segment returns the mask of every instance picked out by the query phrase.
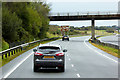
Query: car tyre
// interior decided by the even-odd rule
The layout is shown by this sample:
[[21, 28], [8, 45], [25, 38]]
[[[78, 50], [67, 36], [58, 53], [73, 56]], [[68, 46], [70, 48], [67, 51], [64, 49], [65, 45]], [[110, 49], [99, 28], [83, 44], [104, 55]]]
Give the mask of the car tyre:
[[63, 67], [59, 67], [60, 72], [65, 72], [65, 70], [64, 65]]
[[34, 72], [38, 72], [38, 67], [34, 65]]
[[60, 72], [64, 72], [65, 70], [64, 66], [63, 68], [62, 66], [60, 69]]

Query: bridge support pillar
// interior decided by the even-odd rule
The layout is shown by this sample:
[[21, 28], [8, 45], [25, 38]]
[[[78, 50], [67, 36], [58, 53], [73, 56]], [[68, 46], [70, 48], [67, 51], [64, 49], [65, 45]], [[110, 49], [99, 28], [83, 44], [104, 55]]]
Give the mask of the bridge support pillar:
[[94, 18], [91, 22], [92, 26], [91, 27], [91, 34], [92, 36], [91, 38], [94, 42], [95, 38], [95, 22]]

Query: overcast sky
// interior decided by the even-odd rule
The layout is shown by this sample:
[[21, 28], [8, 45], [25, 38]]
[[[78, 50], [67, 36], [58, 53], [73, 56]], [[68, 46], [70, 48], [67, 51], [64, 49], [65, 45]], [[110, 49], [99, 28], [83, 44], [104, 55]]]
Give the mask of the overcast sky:
[[120, 1], [120, 0], [45, 0], [48, 2], [116, 2]]
[[[72, 12], [77, 12], [75, 13], [80, 12], [89, 12], [87, 11], [91, 12], [95, 12], [99, 11], [103, 12], [106, 11], [104, 12], [110, 11], [114, 11], [112, 12], [117, 11], [118, 11], [118, 1], [120, 0], [47, 0], [47, 4], [48, 2], [51, 6], [51, 13], [57, 13], [57, 12], [61, 13]], [[91, 25], [91, 21], [51, 21], [50, 24], [55, 25], [53, 24], [58, 25], [63, 25], [78, 26], [89, 26]], [[98, 26], [107, 26], [118, 25], [118, 20], [108, 20], [110, 21], [106, 20], [97, 20], [95, 25]]]

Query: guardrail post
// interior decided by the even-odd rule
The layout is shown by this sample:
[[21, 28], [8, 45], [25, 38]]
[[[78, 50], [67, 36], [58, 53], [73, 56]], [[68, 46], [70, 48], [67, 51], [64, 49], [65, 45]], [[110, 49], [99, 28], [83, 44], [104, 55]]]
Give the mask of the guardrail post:
[[13, 51], [15, 50], [12, 50], [11, 53], [11, 55], [13, 55]]
[[16, 48], [16, 52], [18, 52], [18, 48]]
[[22, 52], [22, 47], [20, 48], [21, 50]]
[[16, 50], [14, 50], [14, 54], [16, 54]]
[[2, 59], [5, 59], [3, 57], [4, 55], [2, 53]]
[[10, 56], [11, 50], [9, 53], [8, 51], [8, 56]]
[[19, 52], [21, 52], [21, 48], [19, 46]]
[[7, 58], [7, 52], [5, 55], [5, 58]]

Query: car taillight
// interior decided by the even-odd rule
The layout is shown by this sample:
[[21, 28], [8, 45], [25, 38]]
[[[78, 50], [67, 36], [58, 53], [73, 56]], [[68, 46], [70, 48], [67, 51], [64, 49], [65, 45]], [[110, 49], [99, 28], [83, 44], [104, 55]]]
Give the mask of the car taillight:
[[43, 54], [35, 52], [35, 55], [38, 56], [42, 56]]
[[64, 53], [59, 53], [57, 54], [55, 55], [57, 56], [64, 56]]

